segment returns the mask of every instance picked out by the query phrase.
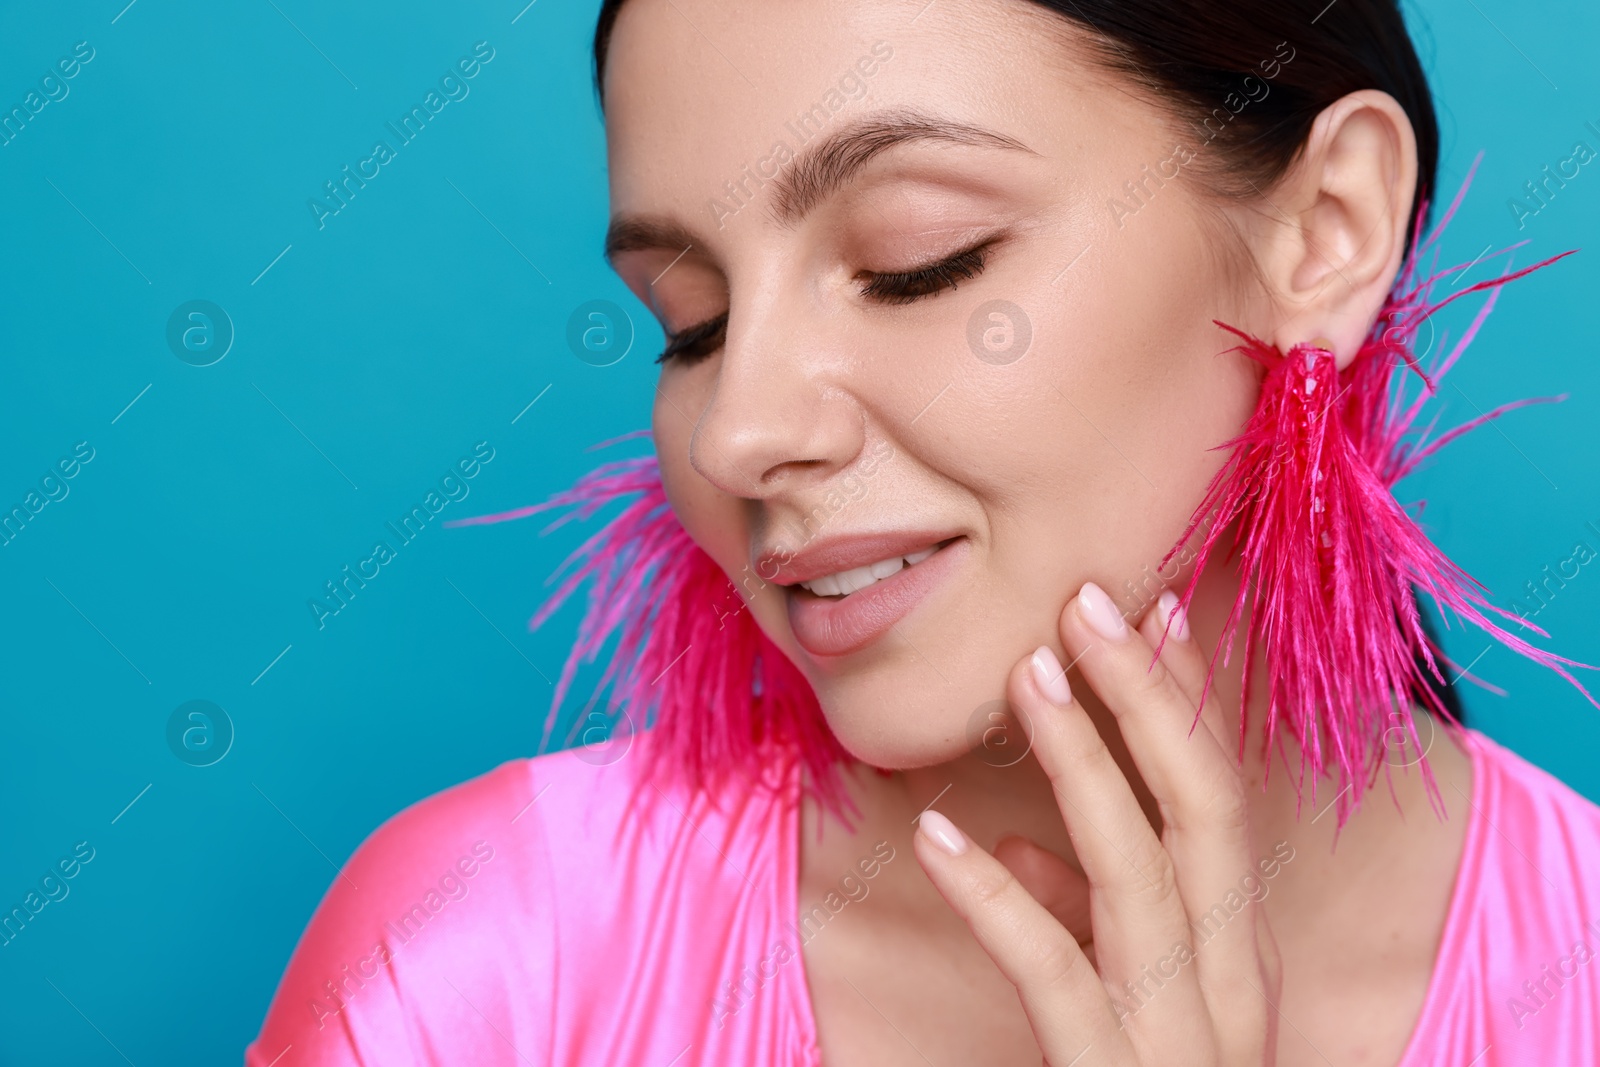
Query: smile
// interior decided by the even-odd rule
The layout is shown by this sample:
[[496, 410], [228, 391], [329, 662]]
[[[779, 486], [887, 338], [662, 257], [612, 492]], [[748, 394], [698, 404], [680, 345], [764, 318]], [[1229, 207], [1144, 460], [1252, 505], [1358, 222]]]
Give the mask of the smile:
[[886, 555], [872, 563], [850, 567], [785, 585], [788, 616], [797, 641], [808, 653], [820, 657], [839, 656], [858, 651], [882, 637], [951, 578], [971, 552], [969, 539], [960, 535], [902, 554]]
[[819, 597], [848, 596], [894, 575], [904, 568], [918, 564], [930, 557], [937, 551], [938, 545], [931, 545], [925, 549], [903, 556], [896, 556], [867, 565], [823, 576], [815, 580], [797, 583]]

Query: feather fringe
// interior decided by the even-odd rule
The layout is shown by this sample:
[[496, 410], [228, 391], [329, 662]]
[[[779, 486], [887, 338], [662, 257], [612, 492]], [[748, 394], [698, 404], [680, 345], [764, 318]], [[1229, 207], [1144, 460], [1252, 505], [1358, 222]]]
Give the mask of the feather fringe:
[[[1266, 366], [1260, 403], [1240, 435], [1217, 447], [1230, 452], [1163, 566], [1204, 526], [1191, 577], [1180, 601], [1187, 607], [1203, 569], [1229, 528], [1235, 533], [1228, 557], [1237, 555], [1244, 578], [1205, 678], [1202, 707], [1220, 654], [1226, 666], [1248, 605], [1242, 662], [1250, 664], [1257, 645], [1263, 646], [1269, 692], [1262, 751], [1288, 755], [1279, 730], [1293, 738], [1300, 754], [1297, 790], [1303, 804], [1307, 777], [1314, 806], [1318, 782], [1330, 771], [1338, 771], [1338, 825], [1342, 827], [1388, 763], [1384, 758], [1389, 724], [1403, 720], [1413, 752], [1425, 752], [1404, 697], [1423, 701], [1450, 729], [1458, 726], [1423, 675], [1422, 663], [1442, 686], [1441, 651], [1429, 640], [1417, 616], [1418, 593], [1428, 593], [1448, 625], [1444, 605], [1517, 653], [1557, 672], [1600, 709], [1591, 693], [1565, 668], [1596, 669], [1535, 647], [1491, 621], [1488, 612], [1548, 637], [1544, 630], [1487, 601], [1486, 590], [1435, 546], [1393, 495], [1393, 485], [1454, 437], [1521, 406], [1564, 399], [1564, 395], [1507, 403], [1428, 442], [1431, 426], [1414, 433], [1420, 410], [1491, 311], [1500, 287], [1570, 253], [1463, 288], [1436, 302], [1431, 294], [1438, 279], [1466, 269], [1461, 265], [1420, 276], [1419, 264], [1450, 220], [1472, 179], [1471, 171], [1444, 217], [1426, 242], [1419, 232], [1387, 304], [1352, 363], [1340, 373], [1331, 354], [1304, 343], [1287, 352], [1218, 321], [1243, 342], [1233, 348]], [[1411, 349], [1419, 327], [1451, 302], [1483, 289], [1491, 291], [1453, 348], [1441, 337], [1433, 365], [1424, 369]], [[1422, 392], [1408, 403], [1390, 381], [1396, 368], [1409, 368], [1422, 380]], [[1252, 681], [1246, 669], [1241, 698], [1238, 756], [1244, 756]], [[1431, 801], [1441, 805], [1437, 785], [1425, 758], [1420, 761]]]
[[[633, 498], [620, 513], [570, 555], [549, 581], [571, 570], [529, 623], [536, 630], [585, 583], [590, 590], [576, 642], [556, 685], [540, 747], [546, 749], [560, 709], [581, 664], [594, 662], [613, 633], [618, 638], [597, 688], [577, 721], [584, 722], [602, 691], [609, 692], [610, 715], [620, 733], [651, 729], [651, 743], [641, 748], [648, 765], [639, 783], [672, 781], [714, 789], [734, 775], [776, 786], [783, 776], [767, 781], [762, 773], [787, 759], [798, 759], [806, 785], [825, 809], [845, 821], [856, 811], [843, 788], [840, 769], [850, 759], [827, 724], [808, 681], [761, 630], [731, 580], [682, 528], [666, 499], [655, 455], [606, 463], [542, 504], [460, 521], [461, 525], [504, 521], [562, 508], [566, 512], [544, 531], [590, 516], [611, 503]], [[646, 436], [642, 430], [615, 441]]]

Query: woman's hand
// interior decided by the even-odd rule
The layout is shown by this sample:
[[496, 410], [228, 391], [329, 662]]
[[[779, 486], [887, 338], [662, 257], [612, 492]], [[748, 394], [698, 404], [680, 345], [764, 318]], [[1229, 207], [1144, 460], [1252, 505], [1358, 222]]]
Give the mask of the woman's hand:
[[[1254, 873], [1244, 788], [1233, 760], [1218, 740], [1220, 721], [1209, 698], [1203, 722], [1190, 733], [1207, 664], [1180, 616], [1153, 668], [1150, 662], [1175, 599], [1162, 597], [1166, 610], [1149, 611], [1140, 630], [1128, 626], [1107, 595], [1091, 582], [1065, 607], [1059, 624], [1063, 648], [1115, 717], [1141, 775], [1160, 806], [1164, 830], [1159, 838], [1050, 650], [1042, 648], [1010, 672], [1007, 699], [1032, 722], [1034, 752], [1049, 777], [1088, 884], [1094, 960], [1085, 954], [1070, 891], [1042, 904], [1007, 866], [972, 843], [946, 818], [931, 810], [921, 817], [914, 850], [931, 880], [1017, 990], [1047, 1064], [1053, 1067], [1109, 1064], [1148, 1067], [1258, 1067], [1274, 1061], [1279, 975], [1278, 955], [1259, 903], [1251, 902], [1215, 930], [1214, 909], [1236, 891], [1242, 876]], [[1008, 837], [998, 849], [1037, 888], [1050, 853]]]

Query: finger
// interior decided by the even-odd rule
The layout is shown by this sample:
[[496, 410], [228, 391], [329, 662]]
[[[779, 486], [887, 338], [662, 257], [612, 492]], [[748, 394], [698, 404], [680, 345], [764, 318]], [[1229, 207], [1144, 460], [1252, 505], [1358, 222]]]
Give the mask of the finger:
[[1002, 838], [995, 846], [994, 857], [1015, 875], [1024, 888], [1089, 952], [1092, 936], [1089, 882], [1084, 874], [1057, 855], [1025, 837], [1012, 834]]
[[973, 843], [943, 815], [931, 809], [920, 815], [913, 849], [931, 881], [1009, 981], [1014, 984], [1047, 1063], [1070, 1063], [1090, 1046], [1108, 1054], [1108, 1062], [1118, 1062], [1117, 1054], [1127, 1054], [1128, 1045], [1101, 980], [1076, 941], [1000, 862]]
[[[1178, 889], [1188, 923], [1207, 915], [1227, 914], [1230, 920], [1210, 935], [1192, 973], [1208, 990], [1207, 997], [1217, 1006], [1216, 989], [1236, 990], [1245, 976], [1255, 981], [1260, 966], [1253, 923], [1231, 921], [1236, 908], [1215, 909], [1236, 898], [1241, 878], [1253, 874], [1246, 798], [1239, 771], [1209, 730], [1190, 731], [1196, 709], [1163, 659], [1151, 664], [1153, 648], [1141, 633], [1127, 626], [1104, 591], [1088, 582], [1062, 613], [1061, 636], [1069, 654], [1080, 657], [1077, 666], [1113, 713], [1137, 767], [1160, 806], [1164, 822], [1163, 841], [1177, 871]], [[1169, 644], [1175, 655], [1197, 654]]]
[[[1212, 821], [1242, 822], [1244, 807], [1238, 776], [1216, 739], [1207, 732], [1188, 733], [1196, 709], [1166, 658], [1154, 659], [1153, 649], [1142, 633], [1128, 626], [1104, 590], [1090, 581], [1062, 612], [1059, 628], [1063, 644], [1087, 682], [1111, 710], [1142, 776], [1161, 806], [1165, 817], [1196, 822], [1209, 815]], [[1192, 661], [1198, 657], [1196, 642], [1169, 642], [1175, 661], [1187, 656]]]
[[[1091, 888], [1096, 965], [1113, 997], [1126, 1004], [1136, 982], [1190, 939], [1174, 861], [1162, 844], [1130, 784], [1089, 715], [1072, 696], [1053, 651], [1043, 647], [1017, 665], [1008, 680], [1007, 698], [1033, 721], [1033, 752], [1051, 781], [1065, 825]], [[1208, 1007], [1192, 979], [1173, 990], [1159, 977], [1146, 989], [1149, 996], [1162, 986], [1160, 1015], [1172, 1025], [1202, 1016]]]
[[[1205, 659], [1195, 648], [1186, 613], [1181, 606], [1178, 594], [1164, 589], [1138, 623], [1138, 629], [1153, 649], [1159, 648], [1181, 689], [1192, 702], [1198, 704], [1207, 666]], [[1192, 655], [1183, 654], [1192, 651]]]
[[[1152, 648], [1157, 650], [1191, 704], [1199, 706], [1205, 686], [1209, 660], [1191, 632], [1186, 612], [1181, 605], [1178, 595], [1165, 589], [1140, 621], [1138, 628]], [[1238, 737], [1227, 732], [1218, 694], [1213, 689], [1207, 693], [1200, 719], [1226, 752], [1233, 753], [1237, 751]]]

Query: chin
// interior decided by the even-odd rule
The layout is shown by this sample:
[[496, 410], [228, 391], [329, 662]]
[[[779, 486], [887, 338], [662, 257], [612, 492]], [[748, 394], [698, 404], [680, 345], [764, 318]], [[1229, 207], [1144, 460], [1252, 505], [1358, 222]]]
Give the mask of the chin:
[[877, 694], [854, 692], [822, 699], [822, 709], [829, 726], [849, 754], [868, 765], [888, 770], [902, 770], [935, 765], [957, 759], [973, 747], [966, 736], [966, 712], [958, 712], [945, 703], [904, 696], [886, 699]]
[[912, 639], [938, 664], [937, 670], [912, 646], [892, 636], [879, 647], [849, 658], [850, 662], [819, 663], [793, 652], [792, 637], [782, 643], [811, 685], [830, 729], [853, 758], [885, 770], [904, 770], [950, 762], [980, 746], [991, 747], [1017, 735], [1018, 726], [1006, 716], [1005, 679], [1026, 648], [1014, 656], [999, 647], [976, 647], [969, 640], [966, 626], [937, 633], [922, 633]]
[[[782, 570], [756, 610], [757, 621], [810, 683], [831, 731], [850, 755], [874, 767], [898, 771], [950, 762], [981, 746], [993, 752], [1010, 744], [1023, 751], [1018, 724], [1006, 713], [1005, 682], [1016, 662], [1039, 644], [1049, 625], [1030, 626], [1025, 619], [1048, 620], [1054, 612], [1047, 603], [1027, 604], [1039, 591], [1016, 588], [996, 598], [993, 582], [977, 574], [980, 556], [966, 538], [920, 534], [896, 535], [889, 551], [915, 548], [918, 539], [938, 548], [911, 553], [911, 565], [841, 598], [832, 586], [822, 585], [823, 597]], [[861, 546], [848, 545], [850, 563], [885, 553], [877, 538]], [[834, 556], [799, 573], [803, 580], [840, 565]], [[992, 607], [997, 601], [1011, 605], [1009, 611]]]

